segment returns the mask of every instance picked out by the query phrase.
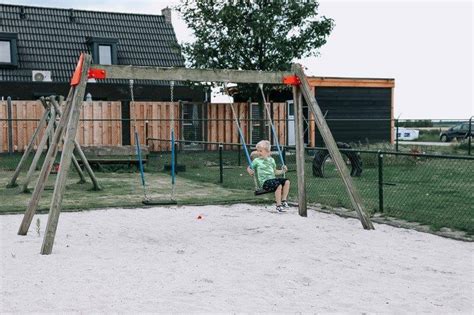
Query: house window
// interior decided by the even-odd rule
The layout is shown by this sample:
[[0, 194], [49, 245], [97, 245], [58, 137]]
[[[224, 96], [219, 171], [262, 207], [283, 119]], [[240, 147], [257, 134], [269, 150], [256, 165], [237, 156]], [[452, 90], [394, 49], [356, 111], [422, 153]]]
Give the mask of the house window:
[[11, 61], [11, 45], [10, 41], [0, 41], [0, 62], [5, 63], [10, 63]]
[[94, 63], [99, 64], [108, 65], [117, 64], [117, 45], [118, 41], [117, 39], [109, 38], [90, 37], [86, 39], [91, 51], [92, 57]]
[[18, 63], [17, 50], [17, 35], [14, 33], [4, 33], [0, 32], [0, 67], [16, 67]]
[[111, 65], [112, 63], [112, 46], [108, 45], [99, 45], [99, 64], [107, 65]]

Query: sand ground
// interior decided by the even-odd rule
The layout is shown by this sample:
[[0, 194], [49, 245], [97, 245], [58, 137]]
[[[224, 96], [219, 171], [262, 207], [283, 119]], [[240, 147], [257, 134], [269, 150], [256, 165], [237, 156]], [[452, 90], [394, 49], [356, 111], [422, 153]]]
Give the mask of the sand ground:
[[357, 220], [311, 211], [306, 218], [299, 217], [295, 208], [284, 214], [269, 213], [264, 206], [239, 204], [230, 206], [181, 207], [138, 209], [111, 209], [61, 214], [53, 254], [45, 257], [39, 254], [47, 215], [36, 215], [27, 237], [15, 235], [23, 215], [0, 215], [0, 248], [1, 254], [0, 313], [11, 312], [186, 312], [307, 312], [392, 313], [423, 312], [443, 314], [473, 312], [473, 281], [474, 267], [473, 244], [444, 238], [429, 234], [377, 224], [375, 231], [364, 231]]

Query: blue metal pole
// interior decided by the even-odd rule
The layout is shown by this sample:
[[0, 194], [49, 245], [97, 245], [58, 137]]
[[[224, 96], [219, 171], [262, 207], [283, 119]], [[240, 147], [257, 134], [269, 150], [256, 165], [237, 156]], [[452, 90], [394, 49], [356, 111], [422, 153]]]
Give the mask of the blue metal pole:
[[139, 168], [141, 176], [142, 185], [144, 190], [145, 197], [146, 197], [145, 182], [144, 174], [143, 161], [142, 163], [141, 149], [138, 134], [136, 130], [135, 131], [135, 135], [136, 149], [139, 162]]

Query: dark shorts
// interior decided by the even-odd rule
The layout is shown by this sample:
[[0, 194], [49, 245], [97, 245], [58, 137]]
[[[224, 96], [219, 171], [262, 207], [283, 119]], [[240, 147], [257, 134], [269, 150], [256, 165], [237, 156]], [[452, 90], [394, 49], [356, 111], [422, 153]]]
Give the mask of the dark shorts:
[[288, 179], [284, 178], [273, 178], [275, 179], [270, 179], [265, 181], [263, 184], [262, 189], [269, 192], [275, 192], [281, 184], [282, 187]]

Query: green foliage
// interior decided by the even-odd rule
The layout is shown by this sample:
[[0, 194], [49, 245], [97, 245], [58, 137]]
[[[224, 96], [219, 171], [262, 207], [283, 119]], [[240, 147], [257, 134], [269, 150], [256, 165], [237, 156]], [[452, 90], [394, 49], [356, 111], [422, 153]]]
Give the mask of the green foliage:
[[182, 15], [189, 28], [193, 30], [196, 40], [192, 43], [183, 44], [182, 49], [186, 56], [190, 66], [197, 68], [225, 68], [249, 70], [290, 70], [292, 60], [317, 54], [318, 49], [326, 43], [326, 39], [335, 25], [333, 20], [322, 16], [318, 18], [317, 10], [320, 3], [314, 0], [304, 1], [291, 0], [287, 1], [280, 0], [228, 1], [196, 0], [184, 0], [177, 8]]

